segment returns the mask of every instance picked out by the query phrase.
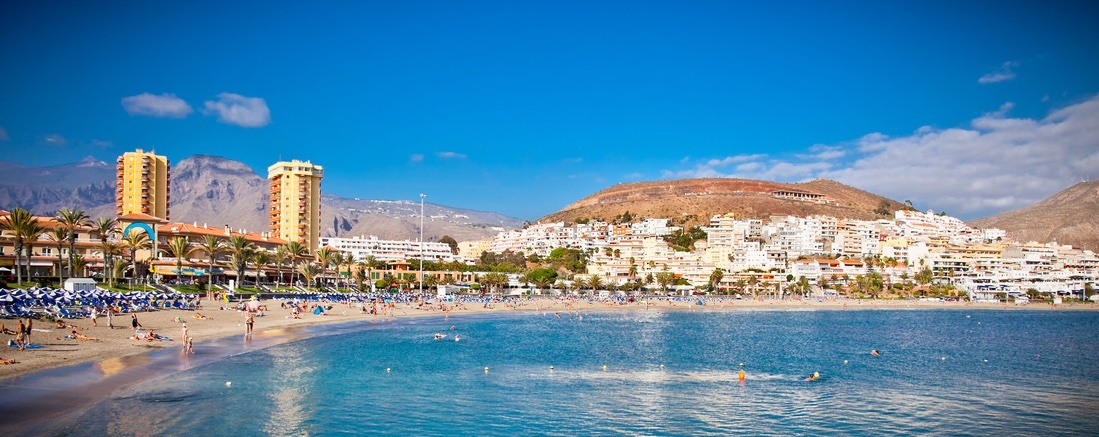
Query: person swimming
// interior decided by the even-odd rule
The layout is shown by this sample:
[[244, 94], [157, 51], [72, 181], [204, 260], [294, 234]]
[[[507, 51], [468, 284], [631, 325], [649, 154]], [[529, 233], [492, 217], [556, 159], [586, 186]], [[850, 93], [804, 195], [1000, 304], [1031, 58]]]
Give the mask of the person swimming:
[[439, 340], [444, 338], [447, 336], [445, 335], [440, 333], [436, 333], [434, 336], [435, 340]]
[[875, 357], [880, 356], [880, 354], [878, 350], [874, 349], [872, 349], [870, 354]]
[[811, 382], [816, 380], [820, 378], [819, 372], [814, 372], [813, 374], [809, 375], [806, 379], [806, 381], [810, 381]]

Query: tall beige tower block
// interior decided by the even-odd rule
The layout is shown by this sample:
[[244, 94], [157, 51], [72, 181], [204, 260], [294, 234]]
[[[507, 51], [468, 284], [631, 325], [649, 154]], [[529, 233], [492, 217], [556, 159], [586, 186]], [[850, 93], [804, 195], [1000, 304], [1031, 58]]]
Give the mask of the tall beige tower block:
[[135, 213], [145, 214], [169, 221], [170, 183], [170, 161], [165, 157], [138, 149], [134, 152], [127, 152], [118, 158], [117, 166], [116, 213], [119, 216]]
[[293, 160], [288, 162], [278, 162], [268, 168], [268, 178], [270, 182], [270, 229], [278, 237], [287, 241], [299, 241], [308, 248], [310, 254], [315, 254], [318, 248], [321, 228], [320, 220], [321, 180], [323, 176], [323, 167], [306, 161]]

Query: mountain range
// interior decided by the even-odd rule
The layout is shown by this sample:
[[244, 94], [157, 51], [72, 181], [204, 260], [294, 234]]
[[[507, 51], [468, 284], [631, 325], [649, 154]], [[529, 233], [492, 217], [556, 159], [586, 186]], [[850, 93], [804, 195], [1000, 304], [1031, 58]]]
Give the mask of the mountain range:
[[[242, 162], [206, 155], [195, 155], [171, 164], [171, 195], [170, 221], [226, 226], [256, 232], [268, 231], [268, 181]], [[0, 162], [0, 209], [24, 208], [40, 215], [52, 215], [60, 208], [75, 208], [84, 210], [92, 217], [114, 216], [115, 209], [116, 166], [89, 157], [75, 164], [47, 167], [32, 167], [10, 162]], [[419, 238], [420, 206], [419, 202], [344, 198], [329, 194], [321, 194], [321, 222], [326, 226], [323, 236], [344, 237], [375, 235], [382, 239], [414, 240]], [[424, 241], [435, 241], [447, 235], [458, 241], [475, 240], [496, 235], [500, 231], [519, 228], [524, 224], [522, 220], [491, 212], [476, 211], [424, 203]]]
[[[726, 178], [709, 178], [639, 182], [614, 185], [579, 200], [557, 212], [542, 217], [539, 222], [574, 221], [594, 218], [612, 222], [628, 214], [632, 218], [668, 218], [678, 226], [705, 225], [714, 214], [733, 213], [739, 217], [762, 218], [772, 215], [822, 215], [861, 220], [890, 217], [892, 212], [908, 205], [830, 180], [788, 183]], [[214, 156], [194, 155], [172, 165], [170, 218], [174, 221], [224, 226], [251, 231], [267, 231], [268, 181], [242, 162]], [[0, 160], [0, 209], [25, 208], [38, 215], [51, 215], [61, 208], [83, 209], [92, 217], [114, 216], [116, 178], [114, 165], [90, 157], [73, 164], [38, 168]], [[1021, 241], [1057, 242], [1096, 250], [1099, 244], [1099, 180], [1074, 185], [1034, 205], [969, 222], [972, 227], [1005, 229], [1010, 238]], [[420, 203], [408, 200], [353, 199], [322, 193], [321, 221], [325, 224], [324, 236], [346, 237], [373, 235], [383, 239], [412, 240], [419, 238]], [[495, 236], [500, 231], [521, 228], [525, 221], [499, 214], [424, 203], [424, 240], [436, 241], [446, 234], [461, 242]]]

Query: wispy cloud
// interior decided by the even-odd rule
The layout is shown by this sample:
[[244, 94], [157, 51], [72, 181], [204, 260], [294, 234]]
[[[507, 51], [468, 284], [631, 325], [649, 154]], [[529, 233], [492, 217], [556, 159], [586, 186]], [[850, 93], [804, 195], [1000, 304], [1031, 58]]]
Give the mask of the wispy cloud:
[[141, 94], [122, 98], [121, 101], [123, 107], [126, 112], [132, 115], [139, 115], [155, 117], [172, 118], [185, 118], [193, 111], [190, 105], [173, 94], [164, 94], [156, 95], [149, 93], [143, 93]]
[[[1008, 114], [1013, 105], [1007, 103], [995, 111], [973, 119], [967, 127], [940, 129], [922, 127], [910, 135], [892, 138], [879, 133], [871, 133], [849, 144], [824, 148], [814, 146], [809, 153], [797, 155], [793, 159], [753, 160], [732, 167], [712, 165], [726, 162], [729, 158], [709, 160], [684, 170], [665, 170], [664, 177], [739, 177], [791, 182], [819, 178], [831, 179], [897, 200], [908, 199], [920, 206], [938, 209], [963, 218], [991, 214], [1030, 205], [1095, 173], [1099, 161], [1099, 95], [1087, 100], [1052, 112], [1042, 119], [1012, 118]], [[824, 158], [844, 153], [846, 160], [838, 161]]]
[[447, 151], [437, 153], [437, 156], [442, 159], [466, 159], [467, 155], [455, 152]]
[[256, 97], [248, 97], [237, 94], [225, 92], [218, 95], [218, 101], [205, 101], [205, 114], [216, 114], [220, 122], [246, 127], [261, 127], [271, 123], [270, 111], [264, 99]]
[[1002, 64], [999, 68], [982, 76], [978, 80], [978, 84], [987, 84], [996, 83], [1013, 79], [1017, 76], [1012, 70], [1013, 68], [1019, 66], [1018, 62], [1008, 61]]
[[67, 145], [69, 141], [61, 135], [56, 133], [51, 133], [42, 136], [40, 142], [45, 145], [54, 146], [58, 146], [58, 147]]
[[92, 147], [97, 148], [103, 150], [109, 149], [109, 148], [113, 147], [113, 143], [110, 141], [101, 140], [97, 139], [93, 139], [90, 144]]
[[425, 157], [423, 154], [413, 154], [409, 156], [409, 161], [412, 163], [419, 163], [423, 161]]
[[0, 141], [6, 141], [10, 139], [10, 138], [6, 130], [3, 126], [0, 126]]

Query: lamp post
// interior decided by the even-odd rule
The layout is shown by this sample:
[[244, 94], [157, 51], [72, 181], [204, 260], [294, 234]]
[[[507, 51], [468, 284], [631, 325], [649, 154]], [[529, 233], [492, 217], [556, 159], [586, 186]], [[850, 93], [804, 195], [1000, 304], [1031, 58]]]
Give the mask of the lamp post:
[[420, 196], [421, 201], [420, 234], [420, 261], [419, 265], [420, 267], [419, 278], [419, 282], [420, 294], [423, 295], [423, 285], [424, 281], [423, 274], [424, 250], [423, 241], [424, 217], [424, 200], [426, 197], [426, 195], [421, 193]]

